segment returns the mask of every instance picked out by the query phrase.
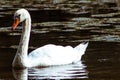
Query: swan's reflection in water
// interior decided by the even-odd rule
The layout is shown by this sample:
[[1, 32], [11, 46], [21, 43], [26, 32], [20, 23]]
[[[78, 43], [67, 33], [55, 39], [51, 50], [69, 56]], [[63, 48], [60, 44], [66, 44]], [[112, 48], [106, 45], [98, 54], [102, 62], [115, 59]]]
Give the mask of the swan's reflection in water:
[[55, 66], [42, 68], [32, 68], [17, 70], [13, 69], [13, 74], [15, 78], [15, 79], [20, 80], [37, 79], [75, 79], [79, 78], [80, 79], [84, 79], [88, 78], [88, 73], [86, 69], [85, 71], [85, 67], [87, 67], [80, 62], [77, 63], [68, 65], [59, 66]]

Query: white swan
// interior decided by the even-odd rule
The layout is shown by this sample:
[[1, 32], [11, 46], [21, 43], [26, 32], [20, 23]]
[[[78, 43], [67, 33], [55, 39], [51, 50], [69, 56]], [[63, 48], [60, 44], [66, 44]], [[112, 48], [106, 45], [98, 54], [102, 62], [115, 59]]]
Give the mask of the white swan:
[[20, 9], [16, 11], [14, 15], [14, 22], [12, 28], [15, 29], [19, 23], [20, 22], [22, 22], [23, 30], [22, 29], [22, 34], [18, 49], [12, 64], [13, 67], [21, 67], [19, 68], [31, 67], [46, 66], [61, 65], [68, 64], [76, 62], [80, 60], [82, 55], [84, 54], [86, 49], [88, 45], [88, 42], [79, 44], [79, 45], [74, 48], [73, 48], [70, 46], [65, 46], [65, 47], [57, 45], [49, 44], [41, 47], [35, 50], [28, 54], [28, 47], [30, 34], [31, 28], [31, 17], [29, 13], [26, 9]]

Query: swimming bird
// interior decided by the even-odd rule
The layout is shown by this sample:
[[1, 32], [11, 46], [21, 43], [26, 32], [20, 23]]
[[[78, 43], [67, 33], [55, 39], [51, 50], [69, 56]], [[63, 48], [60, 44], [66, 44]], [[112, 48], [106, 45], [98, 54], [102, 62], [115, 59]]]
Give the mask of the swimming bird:
[[38, 48], [34, 50], [30, 53], [28, 55], [28, 50], [29, 40], [31, 28], [31, 17], [29, 13], [26, 9], [21, 9], [17, 10], [14, 14], [14, 22], [12, 27], [13, 31], [17, 27], [19, 23], [22, 23], [22, 28], [23, 26], [22, 33], [19, 45], [15, 56], [12, 64], [12, 67], [16, 67], [23, 68], [32, 67], [47, 66], [62, 65], [78, 62], [80, 60], [81, 60], [82, 55], [84, 54], [88, 45], [88, 42], [84, 42], [73, 48], [72, 46], [63, 46], [51, 44], [48, 44], [44, 46]]

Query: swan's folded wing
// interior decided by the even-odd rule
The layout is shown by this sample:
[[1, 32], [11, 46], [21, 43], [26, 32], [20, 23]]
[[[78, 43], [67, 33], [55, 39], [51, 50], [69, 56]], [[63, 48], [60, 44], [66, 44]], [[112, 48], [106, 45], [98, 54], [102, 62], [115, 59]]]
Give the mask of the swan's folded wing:
[[51, 45], [52, 44], [48, 45], [47, 45], [39, 48], [33, 51], [29, 54], [29, 59], [30, 59], [38, 64], [38, 63], [42, 63], [42, 65], [44, 61], [44, 64], [49, 65], [57, 65], [68, 64], [74, 62], [74, 61], [77, 57], [78, 54], [76, 50], [70, 46], [65, 47], [61, 46]]

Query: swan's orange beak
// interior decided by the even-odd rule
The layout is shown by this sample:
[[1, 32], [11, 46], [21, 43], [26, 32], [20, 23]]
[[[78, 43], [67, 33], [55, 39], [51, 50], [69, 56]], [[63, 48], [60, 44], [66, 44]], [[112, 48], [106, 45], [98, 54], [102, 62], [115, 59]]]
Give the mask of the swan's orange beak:
[[13, 25], [12, 26], [13, 30], [16, 29], [17, 26], [20, 22], [18, 18], [17, 17], [14, 21]]

